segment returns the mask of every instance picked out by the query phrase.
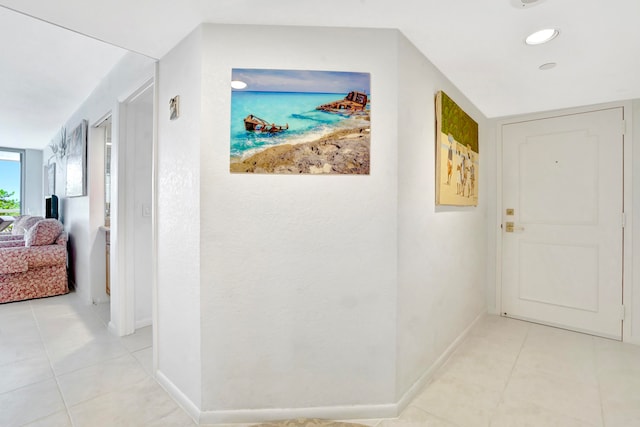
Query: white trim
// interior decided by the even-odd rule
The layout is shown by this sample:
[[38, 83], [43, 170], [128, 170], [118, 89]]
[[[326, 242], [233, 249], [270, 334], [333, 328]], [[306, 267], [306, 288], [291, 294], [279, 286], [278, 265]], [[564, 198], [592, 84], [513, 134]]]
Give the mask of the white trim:
[[420, 377], [404, 394], [397, 403], [397, 414], [401, 413], [416, 397], [431, 380], [439, 369], [444, 366], [449, 359], [462, 343], [468, 336], [470, 332], [487, 313], [486, 311], [482, 311], [476, 318], [449, 346], [442, 354]]
[[[117, 107], [112, 116], [118, 118], [117, 129], [112, 121], [113, 128], [112, 139], [112, 160], [117, 155], [117, 170], [111, 175], [116, 176], [117, 182], [116, 188], [112, 188], [112, 221], [111, 225], [112, 251], [117, 253], [111, 259], [117, 258], [117, 277], [115, 284], [112, 288], [112, 304], [115, 300], [118, 309], [116, 322], [118, 335], [123, 336], [133, 333], [138, 328], [135, 317], [135, 300], [134, 271], [133, 267], [127, 258], [127, 254], [133, 253], [133, 240], [128, 237], [127, 229], [133, 224], [134, 206], [133, 194], [125, 189], [127, 177], [134, 170], [133, 157], [130, 151], [134, 148], [126, 142], [127, 128], [126, 118], [128, 106], [148, 90], [155, 90], [155, 76], [143, 78], [143, 83], [119, 97]], [[150, 323], [146, 319], [140, 322], [147, 327]], [[116, 275], [111, 275], [113, 279]]]
[[195, 404], [159, 370], [154, 370], [154, 377], [159, 384], [182, 408], [197, 424], [200, 417], [201, 412]]
[[393, 404], [339, 406], [296, 408], [258, 409], [210, 411], [200, 411], [194, 403], [160, 371], [155, 371], [156, 380], [196, 423], [205, 424], [240, 423], [255, 423], [278, 420], [306, 417], [340, 420], [346, 420], [380, 418], [392, 418], [396, 416], [398, 405]]
[[496, 201], [496, 216], [494, 225], [496, 236], [496, 267], [495, 276], [496, 280], [495, 299], [495, 311], [499, 316], [502, 312], [502, 224], [502, 196], [503, 178], [502, 163], [503, 141], [502, 128], [505, 123], [498, 122], [496, 126]]
[[287, 419], [304, 418], [318, 418], [334, 420], [346, 420], [376, 418], [394, 418], [397, 411], [397, 404], [379, 404], [374, 405], [335, 406], [323, 407], [293, 408], [261, 409], [236, 410], [220, 411], [201, 411], [199, 420], [201, 424], [253, 423], [256, 423]]
[[634, 117], [635, 115], [632, 101], [623, 102], [624, 110], [624, 119], [626, 127], [624, 135], [624, 208], [626, 221], [624, 231], [624, 262], [625, 268], [623, 272], [623, 280], [624, 284], [623, 295], [623, 301], [625, 308], [625, 318], [623, 322], [623, 341], [626, 342], [640, 345], [640, 336], [633, 330], [634, 308], [640, 308], [634, 306], [633, 290], [635, 285], [634, 276], [634, 266], [633, 247], [634, 243], [633, 222], [634, 215], [633, 210], [634, 201], [633, 196], [633, 171], [634, 159], [633, 144], [634, 138], [633, 131]]
[[[151, 202], [152, 208], [151, 226], [152, 228], [152, 252], [151, 271], [152, 303], [151, 312], [153, 329], [152, 327], [152, 368], [154, 372], [158, 369], [158, 329], [159, 324], [158, 320], [159, 316], [158, 309], [158, 276], [157, 272], [158, 266], [157, 219], [157, 166], [158, 144], [158, 115], [159, 85], [155, 84], [154, 88], [153, 115], [152, 154], [152, 185], [151, 183], [152, 198]], [[159, 70], [159, 63], [157, 60], [154, 67], [154, 82], [158, 82]]]
[[129, 103], [133, 101], [148, 89], [155, 84], [155, 71], [153, 75], [142, 78], [137, 81], [137, 83], [132, 84], [128, 90], [123, 92], [123, 95], [117, 98], [118, 103]]
[[94, 121], [92, 125], [89, 126], [92, 128], [97, 128], [102, 126], [104, 122], [111, 118], [112, 118], [112, 112], [110, 109], [108, 112], [103, 115], [98, 119]]
[[[423, 389], [430, 381], [438, 370], [445, 365], [452, 355], [468, 336], [471, 330], [488, 314], [484, 310], [473, 321], [449, 346], [437, 360], [404, 394], [397, 403], [364, 405], [293, 408], [255, 409], [206, 411], [201, 411], [170, 379], [154, 366], [154, 376], [156, 380], [167, 392], [187, 413], [196, 423], [205, 424], [244, 423], [257, 423], [277, 420], [299, 418], [303, 417], [308, 418], [312, 417], [336, 420], [359, 420], [389, 418], [396, 418]], [[154, 342], [154, 357], [157, 352]], [[157, 334], [156, 327], [153, 334]]]
[[[502, 163], [503, 141], [502, 129], [504, 125], [569, 115], [579, 114], [615, 108], [622, 108], [627, 127], [624, 137], [624, 155], [623, 159], [624, 169], [623, 184], [624, 188], [623, 201], [627, 222], [623, 232], [624, 240], [623, 269], [623, 298], [628, 309], [628, 319], [632, 319], [632, 289], [633, 285], [632, 228], [633, 211], [632, 172], [633, 163], [632, 146], [633, 137], [632, 132], [633, 111], [631, 101], [620, 101], [609, 103], [592, 105], [560, 110], [554, 110], [545, 112], [508, 117], [497, 121], [497, 166], [496, 200], [497, 208], [496, 222], [497, 226], [496, 253], [496, 308], [502, 314], [502, 231], [500, 227], [502, 220]], [[625, 321], [623, 328], [622, 341], [631, 341], [631, 321]]]

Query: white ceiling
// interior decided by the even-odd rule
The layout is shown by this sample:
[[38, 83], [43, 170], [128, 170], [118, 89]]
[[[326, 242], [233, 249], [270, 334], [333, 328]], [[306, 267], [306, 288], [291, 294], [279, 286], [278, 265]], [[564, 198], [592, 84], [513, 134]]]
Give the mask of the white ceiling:
[[[2, 5], [151, 57], [159, 59], [201, 22], [248, 24], [398, 28], [489, 118], [627, 99], [640, 98], [640, 0], [540, 0], [527, 8], [518, 0], [258, 0], [112, 0], [107, 2], [91, 0], [0, 0]], [[46, 130], [45, 145], [79, 102], [70, 95], [75, 89], [83, 100], [90, 92], [84, 85], [94, 84], [120, 56], [120, 50], [104, 47], [79, 47], [82, 41], [61, 41], [52, 35], [60, 30], [37, 28], [23, 17], [0, 10], [1, 65], [0, 90], [3, 101], [0, 113], [0, 146], [8, 144], [7, 133], [15, 125], [26, 134], [41, 126]], [[547, 45], [527, 46], [522, 42], [529, 33], [545, 27], [559, 28], [560, 36]], [[537, 68], [546, 62], [557, 62], [557, 67], [543, 72]], [[66, 112], [54, 117], [53, 111]]]

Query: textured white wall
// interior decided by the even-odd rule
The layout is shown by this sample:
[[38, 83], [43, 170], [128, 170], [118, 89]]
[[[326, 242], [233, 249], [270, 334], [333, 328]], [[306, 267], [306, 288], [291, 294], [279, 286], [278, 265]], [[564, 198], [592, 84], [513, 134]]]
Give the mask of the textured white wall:
[[[209, 411], [385, 404], [394, 401], [395, 372], [397, 153], [397, 32], [389, 30], [361, 30], [347, 29], [208, 25], [204, 31], [203, 98], [201, 168], [201, 234], [203, 409]], [[229, 174], [230, 80], [232, 67], [371, 72], [372, 99], [371, 168], [370, 176], [312, 176]]]
[[[487, 227], [486, 218], [488, 192], [486, 177], [490, 172], [492, 150], [487, 149], [486, 118], [403, 36], [399, 36], [398, 123], [398, 247], [397, 382], [397, 399], [401, 398], [416, 380], [430, 368], [453, 342], [485, 308]], [[478, 123], [480, 136], [479, 203], [478, 207], [461, 207], [435, 206], [435, 93], [442, 89]]]
[[[203, 96], [201, 88], [202, 72], [201, 68], [202, 52], [201, 31], [197, 29], [159, 62], [158, 113], [156, 214], [157, 226], [157, 336], [156, 348], [158, 364], [157, 368], [161, 375], [169, 381], [197, 407], [201, 406], [201, 357], [213, 357], [201, 352], [201, 304], [200, 300], [201, 254], [201, 198], [200, 193], [201, 169], [201, 101]], [[170, 121], [168, 111], [169, 99], [180, 94], [182, 115], [178, 120]]]
[[[485, 144], [485, 120], [476, 109], [395, 30], [203, 25], [160, 61], [158, 149], [158, 368], [175, 395], [186, 397], [206, 422], [249, 420], [281, 415], [392, 415], [399, 398], [435, 361], [485, 307], [486, 207], [455, 209], [434, 207], [434, 93], [443, 88], [481, 123], [481, 147]], [[367, 176], [309, 176], [229, 174], [230, 79], [232, 68], [265, 68], [371, 72], [372, 108], [371, 174]], [[181, 95], [181, 118], [171, 122], [164, 107], [174, 95]], [[480, 197], [488, 190], [481, 171]], [[273, 49], [253, 49], [257, 40]]]

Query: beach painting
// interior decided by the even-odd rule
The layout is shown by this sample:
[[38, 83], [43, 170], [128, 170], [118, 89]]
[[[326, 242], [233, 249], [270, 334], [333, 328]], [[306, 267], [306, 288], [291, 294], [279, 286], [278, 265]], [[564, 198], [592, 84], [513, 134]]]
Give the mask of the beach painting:
[[478, 124], [466, 113], [448, 96], [440, 90], [436, 95], [436, 205], [471, 206], [477, 206], [478, 200], [479, 145], [478, 138]]
[[355, 72], [285, 70], [262, 69], [232, 69], [232, 76], [230, 158], [230, 173], [282, 174], [369, 174], [370, 164], [370, 74]]

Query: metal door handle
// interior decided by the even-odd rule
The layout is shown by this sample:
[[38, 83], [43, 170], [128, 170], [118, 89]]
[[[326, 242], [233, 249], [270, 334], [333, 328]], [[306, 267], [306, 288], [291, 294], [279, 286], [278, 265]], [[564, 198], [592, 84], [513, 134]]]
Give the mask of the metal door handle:
[[524, 231], [524, 227], [520, 226], [515, 226], [515, 223], [510, 221], [509, 221], [505, 223], [505, 231], [511, 233], [515, 232], [516, 231]]

